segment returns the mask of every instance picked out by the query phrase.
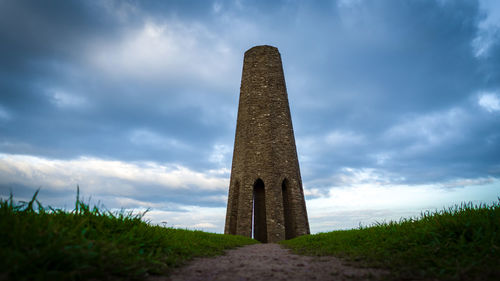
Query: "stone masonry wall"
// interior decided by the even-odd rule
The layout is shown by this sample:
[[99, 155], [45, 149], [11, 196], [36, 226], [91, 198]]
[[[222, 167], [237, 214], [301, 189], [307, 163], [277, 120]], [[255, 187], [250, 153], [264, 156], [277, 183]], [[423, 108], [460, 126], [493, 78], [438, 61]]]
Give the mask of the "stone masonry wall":
[[[260, 200], [265, 197], [265, 211], [257, 210], [260, 215], [264, 211], [267, 233], [261, 234], [255, 234], [255, 238], [264, 242], [274, 242], [295, 237], [300, 235], [309, 234], [309, 227], [290, 113], [280, 53], [277, 48], [270, 46], [256, 46], [245, 52], [239, 102], [237, 123], [226, 218], [225, 233], [230, 234], [236, 234], [252, 237], [252, 210], [254, 203], [254, 186], [257, 180], [261, 179], [264, 184], [264, 194], [256, 195], [256, 200]], [[256, 223], [261, 219], [256, 217]], [[265, 225], [259, 225], [260, 229]]]

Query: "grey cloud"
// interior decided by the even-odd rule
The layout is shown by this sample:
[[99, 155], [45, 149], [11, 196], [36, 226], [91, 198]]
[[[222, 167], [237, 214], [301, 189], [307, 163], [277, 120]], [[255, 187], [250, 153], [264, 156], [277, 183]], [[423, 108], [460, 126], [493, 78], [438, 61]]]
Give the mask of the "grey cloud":
[[[137, 28], [145, 23], [138, 20], [121, 22], [118, 14], [110, 12], [113, 8], [122, 8], [126, 10], [128, 2], [108, 2], [111, 6], [78, 2], [65, 2], [58, 6], [6, 1], [2, 2], [4, 15], [1, 34], [9, 43], [1, 46], [7, 49], [2, 58], [3, 63], [2, 90], [2, 105], [9, 109], [13, 116], [6, 127], [5, 135], [1, 137], [3, 152], [29, 154], [60, 158], [70, 158], [86, 155], [134, 160], [148, 159], [194, 165], [200, 168], [210, 163], [201, 156], [208, 154], [218, 135], [229, 134], [227, 129], [219, 125], [227, 120], [215, 121], [231, 113], [223, 105], [216, 109], [222, 96], [212, 94], [218, 89], [196, 85], [197, 79], [192, 80], [146, 83], [139, 81], [101, 77], [84, 59], [89, 45], [108, 40], [120, 40], [127, 30]], [[146, 128], [165, 138], [171, 138], [183, 144], [186, 149], [175, 147], [147, 147], [130, 141], [130, 133]], [[53, 95], [58, 90], [68, 97], [77, 96], [85, 101], [87, 107], [70, 106], [66, 108], [59, 106]], [[14, 16], [18, 13], [36, 15], [23, 21]], [[141, 16], [149, 11], [129, 9]], [[152, 9], [154, 3], [148, 3], [147, 8]], [[25, 142], [24, 146], [11, 144]], [[7, 27], [17, 25], [15, 29]]]
[[[403, 175], [409, 183], [438, 181], [453, 177], [475, 177], [484, 173], [487, 167], [497, 162], [486, 155], [495, 155], [499, 145], [484, 146], [484, 140], [498, 129], [498, 122], [493, 121], [494, 115], [486, 115], [476, 111], [472, 106], [471, 97], [488, 84], [495, 70], [489, 69], [490, 76], [480, 72], [485, 66], [494, 64], [494, 60], [479, 61], [474, 55], [471, 44], [477, 34], [477, 25], [482, 17], [476, 2], [468, 1], [439, 2], [425, 1], [409, 1], [394, 3], [386, 1], [358, 3], [347, 9], [340, 8], [338, 14], [347, 13], [349, 22], [331, 21], [329, 28], [334, 36], [321, 38], [320, 43], [329, 46], [321, 49], [324, 53], [296, 58], [315, 59], [303, 73], [293, 69], [293, 78], [305, 80], [299, 92], [289, 88], [290, 96], [297, 98], [294, 104], [296, 133], [299, 137], [323, 136], [327, 131], [340, 130], [361, 132], [368, 141], [364, 143], [349, 143], [340, 148], [324, 145], [318, 155], [306, 155], [308, 165], [312, 165], [317, 173], [308, 174], [306, 181], [338, 172], [343, 166], [354, 167], [378, 167]], [[384, 138], [384, 132], [404, 122], [406, 117], [417, 118], [438, 113], [444, 113], [455, 107], [463, 110], [470, 118], [466, 120], [452, 120], [448, 122], [462, 122], [455, 127], [431, 128], [436, 137], [451, 133], [457, 134], [456, 138], [451, 138], [438, 145], [430, 146], [424, 151], [411, 153], [407, 151], [417, 144], [425, 146], [426, 140], [415, 135], [410, 130], [406, 135]], [[370, 155], [382, 154], [391, 150], [395, 157], [384, 165], [377, 165], [376, 159]], [[319, 101], [311, 103], [310, 98]], [[306, 77], [296, 77], [304, 73]], [[421, 124], [428, 127], [434, 124]]]
[[[343, 168], [376, 168], [412, 184], [446, 181], [455, 178], [498, 176], [499, 132], [498, 112], [487, 112], [478, 107], [474, 99], [478, 91], [489, 90], [500, 95], [500, 39], [495, 35], [486, 57], [476, 57], [472, 45], [479, 32], [478, 25], [485, 16], [476, 1], [354, 1], [347, 6], [335, 1], [308, 2], [304, 1], [140, 1], [107, 1], [103, 2], [57, 1], [44, 4], [31, 1], [0, 1], [0, 37], [4, 43], [0, 47], [0, 105], [10, 116], [1, 122], [0, 151], [4, 153], [36, 155], [50, 158], [67, 159], [90, 156], [127, 161], [150, 161], [181, 164], [198, 171], [205, 171], [225, 165], [230, 168], [229, 157], [222, 164], [209, 160], [216, 144], [232, 147], [243, 51], [256, 44], [275, 44], [282, 54], [293, 120], [305, 183], [311, 188], [328, 189], [326, 182], [342, 174]], [[120, 63], [129, 54], [121, 49], [133, 44], [149, 22], [176, 33], [172, 41], [146, 44], [181, 44], [177, 40], [186, 40], [176, 54], [184, 56], [170, 65], [162, 64], [163, 57], [142, 58], [136, 53], [140, 70]], [[220, 205], [180, 194], [172, 197], [171, 201], [214, 206]], [[344, 143], [339, 145], [327, 139], [332, 132], [346, 132]], [[446, 117], [452, 109], [458, 109], [463, 115]], [[401, 128], [400, 134], [389, 134], [393, 128]], [[428, 134], [420, 133], [417, 127], [422, 125]], [[431, 120], [427, 123], [412, 124], [416, 120]], [[223, 193], [200, 194], [204, 196], [221, 196]], [[150, 52], [150, 47], [136, 51]], [[429, 138], [440, 139], [433, 143]]]

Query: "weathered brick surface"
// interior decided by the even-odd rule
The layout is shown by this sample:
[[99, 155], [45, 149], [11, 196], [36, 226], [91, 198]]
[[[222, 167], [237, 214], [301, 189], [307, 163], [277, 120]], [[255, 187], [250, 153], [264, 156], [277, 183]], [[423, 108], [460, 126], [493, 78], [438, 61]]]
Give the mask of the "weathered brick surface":
[[239, 103], [237, 124], [230, 183], [225, 228], [225, 234], [236, 234], [252, 237], [252, 210], [255, 204], [255, 226], [254, 237], [263, 242], [274, 242], [295, 237], [300, 235], [309, 234], [309, 227], [290, 113], [280, 54], [277, 48], [270, 46], [257, 46], [245, 51]]

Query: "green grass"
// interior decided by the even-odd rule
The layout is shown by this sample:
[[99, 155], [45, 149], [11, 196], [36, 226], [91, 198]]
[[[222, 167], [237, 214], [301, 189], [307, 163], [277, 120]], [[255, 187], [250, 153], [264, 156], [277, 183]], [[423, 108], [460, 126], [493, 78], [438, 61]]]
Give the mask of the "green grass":
[[144, 214], [134, 215], [130, 213], [112, 213], [84, 203], [77, 198], [74, 210], [69, 212], [60, 209], [44, 208], [36, 198], [38, 190], [30, 202], [14, 203], [12, 196], [7, 200], [0, 200], [0, 262], [0, 280], [139, 280], [151, 274], [166, 274], [171, 269], [194, 257], [219, 255], [226, 249], [258, 242], [245, 237], [168, 228], [152, 225], [142, 220]]
[[417, 219], [404, 219], [399, 222], [378, 223], [373, 226], [352, 230], [338, 231], [298, 237], [281, 243], [291, 248], [297, 253], [311, 255], [334, 255], [366, 265], [387, 268], [391, 271], [390, 279], [423, 278], [438, 278], [442, 280], [500, 280], [500, 202], [490, 205], [482, 205], [464, 204], [433, 213], [429, 212], [423, 214]]

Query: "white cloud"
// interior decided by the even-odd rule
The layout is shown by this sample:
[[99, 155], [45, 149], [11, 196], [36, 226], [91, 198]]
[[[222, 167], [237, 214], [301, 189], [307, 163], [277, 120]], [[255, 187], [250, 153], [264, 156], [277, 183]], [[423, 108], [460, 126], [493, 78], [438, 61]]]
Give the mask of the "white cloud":
[[472, 43], [471, 43], [474, 54], [475, 57], [480, 58], [487, 57], [490, 49], [493, 44], [494, 40], [490, 34], [489, 33], [491, 32], [484, 31], [485, 34], [480, 35], [473, 39]]
[[401, 122], [390, 128], [384, 133], [384, 138], [389, 142], [397, 142], [401, 140], [406, 140], [414, 143], [415, 144], [406, 151], [412, 152], [426, 150], [432, 147], [438, 146], [443, 144], [450, 140], [454, 140], [462, 138], [464, 133], [462, 129], [463, 124], [467, 122], [468, 116], [465, 111], [459, 108], [455, 108], [441, 112], [437, 112], [425, 115], [409, 116]]
[[498, 38], [498, 33], [500, 29], [500, 7], [497, 0], [479, 0], [481, 10], [485, 13], [485, 17], [478, 25], [478, 32], [476, 38], [472, 42], [472, 48], [475, 56], [479, 58], [488, 58], [490, 49]]
[[373, 186], [384, 186], [394, 184], [404, 180], [403, 176], [402, 178], [384, 171], [372, 168], [355, 168], [345, 167], [341, 169], [341, 171], [336, 177], [335, 186], [358, 186], [364, 184], [369, 184]]
[[219, 164], [217, 165], [227, 167], [231, 165], [230, 161], [231, 151], [232, 153], [231, 147], [228, 146], [223, 144], [214, 144], [213, 149], [209, 159], [212, 163]]
[[198, 223], [194, 225], [193, 224], [193, 228], [200, 229], [205, 229], [207, 228], [212, 229], [218, 227], [214, 224], [206, 222], [201, 222], [203, 223]]
[[321, 191], [317, 188], [312, 188], [310, 189], [305, 186], [304, 187], [304, 194], [306, 198], [310, 198], [317, 197], [323, 196], [322, 195]]
[[59, 160], [49, 159], [32, 156], [0, 154], [0, 184], [21, 184], [27, 186], [42, 186], [47, 189], [56, 190], [73, 190], [77, 184], [85, 186], [88, 193], [109, 194], [120, 196], [131, 196], [141, 192], [137, 186], [150, 185], [159, 186], [167, 190], [175, 190], [182, 189], [186, 190], [225, 191], [229, 183], [227, 178], [194, 171], [186, 167], [175, 165], [161, 164], [153, 162], [126, 162], [84, 157], [72, 160]]
[[382, 165], [386, 164], [386, 162], [392, 158], [391, 153], [387, 152], [381, 152], [371, 156], [374, 158], [375, 158], [377, 165]]
[[221, 167], [223, 168], [215, 169], [210, 169], [205, 172], [209, 175], [220, 176], [229, 177], [230, 175], [231, 170], [225, 167]]
[[[312, 233], [342, 229], [357, 228], [360, 224], [366, 226], [378, 222], [397, 220], [403, 218], [418, 217], [421, 212], [428, 210], [440, 210], [444, 207], [471, 201], [475, 203], [493, 203], [500, 194], [500, 180], [496, 178], [486, 178], [456, 179], [441, 183], [414, 185], [401, 184], [404, 178], [381, 170], [370, 168], [355, 168], [345, 167], [337, 174], [325, 179], [317, 179], [313, 183], [325, 186], [322, 193], [318, 190], [312, 191], [313, 196], [307, 196], [307, 206]], [[305, 194], [310, 195], [306, 188]]]
[[9, 114], [9, 113], [1, 104], [0, 107], [0, 121], [3, 120], [10, 120], [11, 118], [11, 114]]
[[184, 23], [172, 20], [160, 22], [156, 22], [148, 19], [140, 28], [128, 31], [121, 41], [100, 42], [89, 50], [89, 60], [101, 71], [105, 72], [108, 76], [113, 77], [163, 82], [169, 83], [189, 80], [193, 83], [199, 81], [220, 86], [225, 86], [229, 76], [238, 82], [239, 65], [240, 61], [239, 57], [223, 39], [205, 26], [197, 23]]
[[[74, 198], [75, 187], [79, 183], [83, 195], [88, 195], [106, 208], [116, 206], [120, 208], [110, 208], [111, 212], [122, 209], [136, 213], [151, 209], [144, 218], [154, 224], [162, 225], [166, 221], [166, 226], [180, 228], [197, 229], [212, 232], [223, 232], [225, 212], [225, 208], [217, 207], [206, 207], [187, 205], [182, 202], [158, 202], [155, 198], [141, 199], [136, 197], [149, 198], [144, 196], [144, 186], [152, 185], [161, 187], [166, 192], [171, 191], [188, 190], [194, 196], [200, 197], [201, 202], [223, 204], [228, 201], [226, 194], [229, 182], [227, 173], [212, 171], [205, 173], [197, 172], [181, 166], [161, 164], [150, 162], [125, 162], [83, 157], [72, 160], [55, 160], [31, 156], [0, 154], [0, 185], [14, 187], [13, 193], [16, 197], [15, 184], [42, 188], [41, 194], [47, 191], [54, 192], [59, 195], [59, 199], [55, 201], [50, 198], [43, 199], [41, 204], [57, 207], [72, 206]], [[225, 195], [203, 195], [206, 191], [210, 193], [217, 192]], [[24, 200], [27, 198], [15, 198]]]
[[[145, 199], [136, 199], [137, 194], [144, 192], [136, 189], [139, 184], [157, 184], [168, 190], [189, 189], [195, 194], [204, 190], [220, 191], [225, 195], [206, 195], [203, 201], [223, 203], [227, 201], [228, 174], [223, 177], [212, 176], [219, 173], [199, 173], [183, 167], [163, 165], [149, 162], [131, 163], [90, 158], [81, 158], [74, 160], [55, 160], [29, 156], [0, 154], [0, 184], [7, 185], [15, 183], [38, 187], [60, 193], [69, 192], [73, 193], [76, 183], [85, 184], [85, 193], [99, 199], [104, 206], [117, 206], [136, 212], [142, 212], [147, 208], [151, 209], [144, 218], [154, 224], [180, 228], [196, 229], [213, 232], [223, 232], [226, 208], [222, 207], [203, 207], [178, 203], [149, 201]], [[327, 231], [337, 229], [358, 227], [359, 223], [366, 225], [385, 220], [396, 220], [402, 217], [417, 216], [421, 211], [437, 209], [465, 201], [490, 202], [499, 196], [500, 180], [493, 178], [459, 179], [444, 183], [432, 185], [405, 185], [397, 184], [397, 178], [375, 169], [364, 169], [344, 168], [341, 174], [328, 181], [337, 183], [323, 192], [318, 189], [305, 189], [308, 211], [312, 232]]]
[[438, 184], [436, 185], [446, 188], [460, 188], [470, 186], [476, 186], [490, 184], [495, 182], [495, 178], [487, 177], [489, 178], [484, 178], [464, 179], [457, 179], [450, 181]]
[[75, 94], [71, 94], [67, 92], [60, 90], [50, 90], [49, 93], [51, 97], [53, 103], [57, 106], [61, 108], [75, 108], [82, 107], [88, 105], [88, 101], [83, 97]]
[[165, 225], [169, 227], [193, 229], [194, 230], [199, 230], [222, 233], [224, 228], [226, 209], [219, 207], [215, 208], [194, 206], [184, 206], [181, 211], [173, 211], [151, 210], [147, 212], [144, 218], [154, 224]]
[[116, 204], [112, 204], [117, 205], [124, 209], [146, 208], [163, 208], [165, 207], [165, 203], [155, 203], [147, 201], [141, 200], [137, 200], [132, 198], [126, 197], [115, 197], [114, 200]]
[[[308, 213], [312, 232], [330, 231], [336, 229], [345, 229], [358, 227], [360, 223], [364, 226], [379, 222], [419, 216], [422, 211], [429, 210], [433, 211], [465, 202], [482, 203], [493, 203], [500, 194], [500, 183], [499, 179], [487, 178], [456, 180], [444, 184], [424, 185], [372, 184], [362, 177], [358, 180], [359, 172], [350, 182], [360, 182], [359, 184], [342, 187], [330, 188], [327, 196], [307, 200]], [[462, 187], [450, 189], [449, 186], [456, 187], [458, 183]]]
[[487, 92], [483, 93], [480, 93], [478, 100], [478, 104], [484, 109], [489, 112], [500, 111], [500, 100], [496, 93], [492, 93]]
[[381, 169], [369, 168], [362, 168], [342, 167], [340, 171], [330, 176], [322, 178], [318, 178], [307, 182], [304, 186], [319, 186], [323, 187], [322, 193], [318, 190], [313, 196], [319, 195], [324, 197], [327, 193], [324, 188], [329, 187], [341, 188], [354, 187], [368, 185], [374, 187], [381, 187], [395, 185], [405, 181], [405, 177], [385, 171]]
[[352, 132], [348, 131], [341, 131], [338, 130], [331, 132], [325, 137], [325, 141], [328, 145], [335, 146], [349, 146], [362, 144], [364, 141], [364, 136], [357, 133]]

